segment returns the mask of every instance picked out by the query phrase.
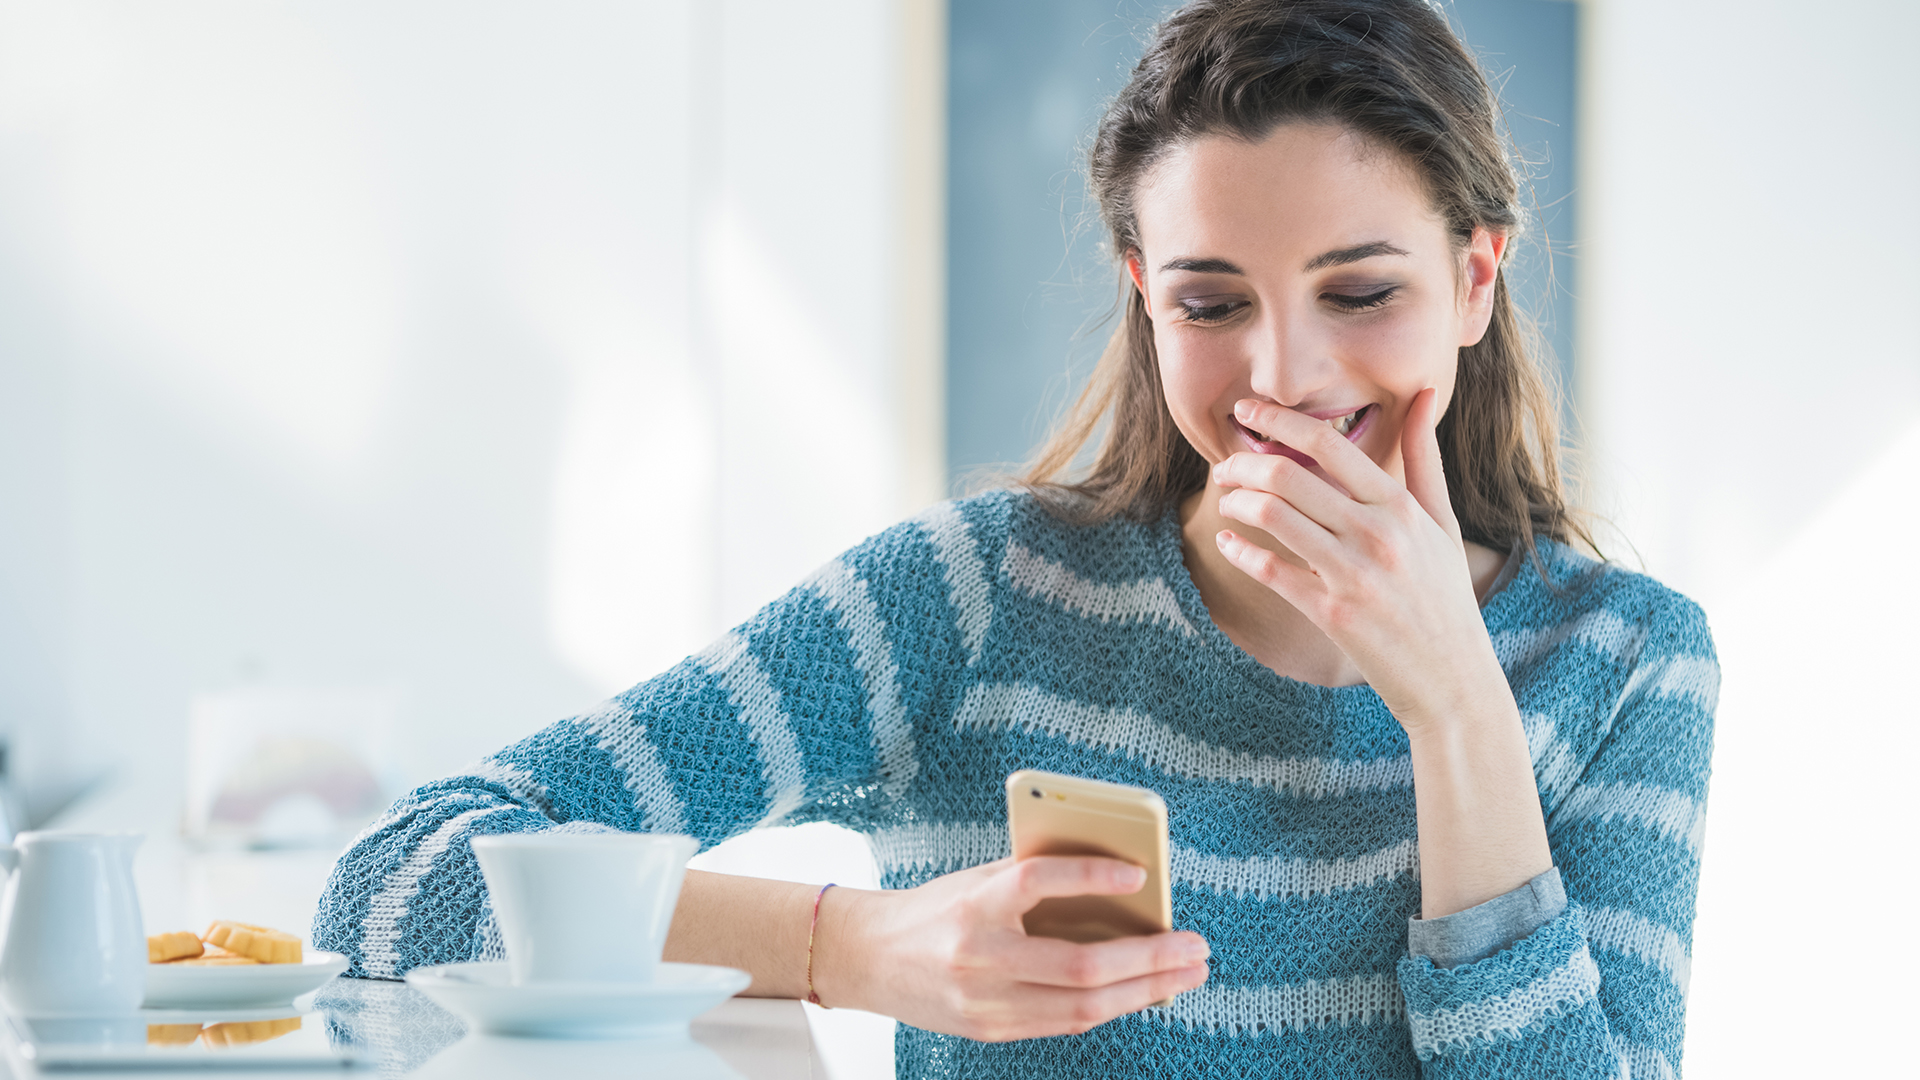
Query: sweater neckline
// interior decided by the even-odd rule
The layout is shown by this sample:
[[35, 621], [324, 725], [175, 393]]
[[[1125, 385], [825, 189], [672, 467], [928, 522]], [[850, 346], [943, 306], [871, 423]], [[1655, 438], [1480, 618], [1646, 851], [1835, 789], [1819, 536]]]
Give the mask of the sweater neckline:
[[[1356, 699], [1378, 698], [1368, 682], [1333, 688], [1283, 675], [1264, 665], [1236, 644], [1216, 625], [1184, 561], [1183, 539], [1176, 504], [1163, 515], [1153, 533], [1154, 556], [1160, 563], [1161, 577], [1169, 584], [1180, 607], [1197, 632], [1201, 650], [1239, 675], [1285, 700], [1311, 699], [1331, 705], [1356, 704]], [[1480, 611], [1490, 634], [1510, 621], [1513, 607], [1523, 602], [1521, 596], [1533, 576], [1525, 573], [1524, 549], [1516, 545]], [[1535, 540], [1543, 549], [1552, 542], [1541, 536]], [[1550, 553], [1542, 551], [1543, 560]]]

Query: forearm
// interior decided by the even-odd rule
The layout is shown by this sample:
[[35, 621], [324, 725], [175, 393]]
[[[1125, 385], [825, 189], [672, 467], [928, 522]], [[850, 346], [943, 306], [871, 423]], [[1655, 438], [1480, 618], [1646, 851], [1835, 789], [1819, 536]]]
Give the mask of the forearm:
[[1518, 711], [1503, 681], [1499, 687], [1457, 697], [1457, 703], [1426, 723], [1409, 727], [1418, 825], [1423, 918], [1434, 919], [1461, 911], [1516, 889], [1553, 866], [1536, 783]]
[[719, 965], [746, 970], [754, 977], [746, 996], [803, 999], [806, 995], [806, 956], [813, 901], [818, 885], [688, 870], [663, 953], [667, 961]]

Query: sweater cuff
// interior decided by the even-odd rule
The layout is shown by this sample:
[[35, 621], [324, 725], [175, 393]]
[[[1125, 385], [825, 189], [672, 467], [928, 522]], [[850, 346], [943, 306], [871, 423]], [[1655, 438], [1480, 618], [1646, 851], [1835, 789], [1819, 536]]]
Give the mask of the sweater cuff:
[[1438, 968], [1452, 968], [1480, 961], [1507, 948], [1530, 935], [1559, 916], [1565, 909], [1568, 901], [1556, 866], [1508, 893], [1468, 909], [1432, 920], [1409, 918], [1408, 947], [1410, 956], [1425, 958]]

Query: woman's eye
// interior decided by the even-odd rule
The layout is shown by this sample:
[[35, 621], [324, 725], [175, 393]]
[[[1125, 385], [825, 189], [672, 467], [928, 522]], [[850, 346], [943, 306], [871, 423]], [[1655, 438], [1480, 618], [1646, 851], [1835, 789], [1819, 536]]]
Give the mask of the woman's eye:
[[1181, 303], [1182, 321], [1209, 323], [1224, 320], [1246, 306], [1246, 302], [1231, 300], [1213, 304], [1189, 300]]
[[1340, 309], [1350, 311], [1361, 311], [1381, 306], [1390, 300], [1398, 291], [1398, 286], [1390, 286], [1371, 293], [1360, 295], [1337, 293], [1325, 293], [1322, 298]]

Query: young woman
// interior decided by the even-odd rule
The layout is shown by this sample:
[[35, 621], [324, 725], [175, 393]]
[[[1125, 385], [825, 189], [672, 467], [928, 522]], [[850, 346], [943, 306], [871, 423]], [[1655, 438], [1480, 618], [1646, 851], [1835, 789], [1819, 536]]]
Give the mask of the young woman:
[[[1581, 555], [1555, 466], [1554, 411], [1524, 345], [1501, 270], [1520, 216], [1490, 94], [1477, 68], [1437, 15], [1417, 0], [1199, 0], [1168, 19], [1100, 126], [1089, 171], [1129, 289], [1122, 323], [1085, 399], [1022, 487], [942, 505], [853, 549], [703, 652], [607, 703], [406, 797], [341, 859], [314, 935], [372, 978], [488, 954], [493, 917], [467, 839], [478, 834], [560, 828], [684, 832], [709, 845], [762, 824], [830, 819], [869, 836], [887, 888], [875, 893], [689, 873], [667, 955], [751, 970], [756, 994], [806, 997], [898, 1016], [901, 1076], [1667, 1076], [1677, 1071], [1717, 669], [1702, 612], [1649, 579]], [[1043, 897], [1136, 889], [1140, 871], [1108, 859], [1006, 859], [1002, 780], [1027, 766], [1142, 785], [1161, 793], [1172, 816], [1175, 932], [1084, 946], [1024, 935], [1020, 915]], [[1104, 426], [1090, 474], [1063, 480], [1065, 464]]]

